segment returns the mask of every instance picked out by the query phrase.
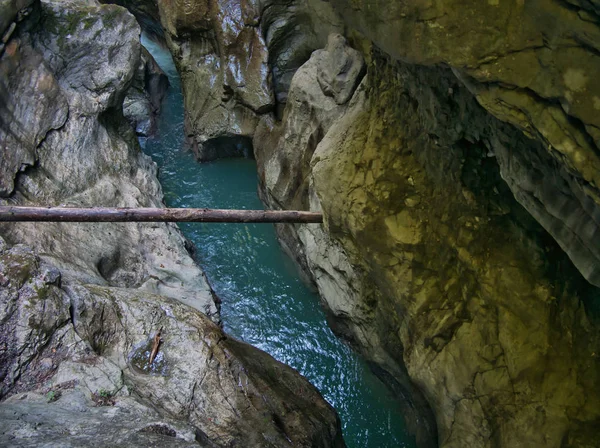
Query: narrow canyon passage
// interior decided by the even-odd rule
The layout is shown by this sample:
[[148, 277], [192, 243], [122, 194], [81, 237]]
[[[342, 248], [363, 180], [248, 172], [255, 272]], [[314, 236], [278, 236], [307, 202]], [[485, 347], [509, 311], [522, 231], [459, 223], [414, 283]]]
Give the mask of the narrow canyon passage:
[[[335, 337], [327, 325], [318, 297], [307, 289], [297, 275], [294, 267], [281, 251], [272, 225], [212, 224], [181, 224], [181, 228], [186, 237], [194, 243], [199, 261], [215, 291], [222, 300], [222, 318], [227, 332], [266, 351], [279, 360], [297, 369], [313, 383], [336, 409], [342, 421], [345, 441], [349, 447], [415, 447], [414, 440], [407, 432], [396, 400], [360, 357]], [[257, 177], [255, 161], [248, 159], [227, 159], [205, 164], [198, 164], [191, 153], [183, 148], [183, 100], [178, 75], [168, 52], [144, 38], [143, 43], [168, 75], [171, 83], [158, 124], [157, 138], [151, 138], [142, 144], [159, 166], [159, 177], [164, 191], [166, 204], [170, 207], [210, 207], [252, 209], [263, 209], [256, 192]]]

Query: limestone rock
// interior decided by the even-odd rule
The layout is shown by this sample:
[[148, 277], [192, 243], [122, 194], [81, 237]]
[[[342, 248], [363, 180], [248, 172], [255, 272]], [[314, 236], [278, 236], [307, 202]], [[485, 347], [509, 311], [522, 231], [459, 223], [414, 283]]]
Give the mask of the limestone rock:
[[[259, 168], [259, 176], [270, 198], [274, 199], [273, 204], [285, 201], [290, 208], [304, 209], [308, 207], [308, 175], [309, 162], [316, 146], [333, 122], [345, 112], [344, 102], [338, 103], [331, 93], [329, 85], [324, 88], [318, 80], [318, 73], [323, 72], [323, 66], [334, 66], [335, 62], [327, 62], [335, 59], [340, 53], [352, 51], [344, 44], [344, 48], [335, 48], [315, 51], [307, 62], [295, 73], [292, 84], [301, 88], [291, 89], [288, 98], [286, 111], [282, 121], [282, 132], [272, 129], [276, 125], [269, 116], [264, 119], [254, 141], [255, 154]], [[264, 134], [271, 134], [273, 141], [277, 135], [279, 140], [268, 144]], [[352, 81], [352, 86], [357, 83]]]
[[188, 2], [163, 0], [158, 2], [169, 48], [173, 54], [181, 76], [185, 99], [186, 127], [190, 144], [200, 161], [211, 160], [220, 157], [245, 156], [253, 154], [250, 142], [254, 135], [260, 118], [286, 101], [291, 76], [308, 58], [312, 51], [323, 46], [330, 31], [342, 31], [342, 25], [328, 3], [317, 0], [289, 0], [284, 2], [258, 1], [231, 2], [226, 0], [215, 2]]
[[[9, 104], [23, 126], [14, 128], [31, 157], [23, 160], [35, 165], [18, 175], [17, 184], [9, 200], [11, 204], [83, 206], [162, 206], [162, 192], [156, 176], [156, 166], [140, 150], [134, 134], [123, 119], [122, 103], [140, 63], [139, 28], [132, 16], [122, 7], [74, 2], [43, 2], [38, 23], [33, 22], [28, 30], [16, 30], [19, 43], [12, 56], [22, 61], [17, 67], [3, 56], [1, 68], [8, 71], [20, 84], [10, 91]], [[184, 239], [175, 226], [162, 224], [98, 224], [23, 223], [1, 225], [0, 232], [13, 243], [26, 242], [63, 271], [86, 282], [123, 287], [134, 287], [176, 298], [218, 319], [216, 304], [203, 274], [186, 251]], [[10, 137], [2, 141], [3, 168], [21, 152], [11, 150]], [[9, 178], [3, 177], [9, 185], [15, 174], [9, 171]], [[32, 97], [40, 97], [38, 102], [21, 101]]]
[[[231, 137], [248, 137], [253, 134], [259, 115], [273, 109], [274, 100], [271, 90], [266, 44], [256, 25], [258, 8], [255, 2], [205, 1], [196, 2], [166, 1], [160, 0], [158, 4], [169, 47], [173, 55], [181, 76], [186, 114], [186, 126], [191, 145], [200, 160], [208, 160], [215, 158], [214, 151], [218, 146], [212, 139]], [[230, 145], [231, 154], [226, 152], [217, 156], [242, 155], [247, 148]]]
[[[42, 57], [21, 41], [18, 37], [23, 28], [27, 28], [28, 22], [20, 22], [14, 29], [10, 37], [5, 43], [4, 52], [0, 51], [0, 73], [2, 100], [8, 107], [3, 107], [0, 113], [0, 143], [2, 154], [2, 163], [0, 167], [0, 197], [7, 197], [13, 192], [15, 175], [27, 167], [35, 164], [37, 160], [37, 147], [50, 130], [59, 128], [65, 123], [68, 113], [67, 102], [59, 86]], [[3, 20], [12, 16], [15, 20], [19, 10], [38, 7], [40, 3], [28, 2], [5, 1], [0, 6], [0, 10]], [[25, 102], [16, 100], [17, 94], [37, 100]]]
[[10, 28], [14, 28], [11, 24], [22, 21], [26, 16], [30, 14], [34, 4], [38, 0], [0, 0], [0, 37], [2, 37], [3, 44], [5, 44], [8, 38], [7, 33]]
[[[524, 2], [466, 2], [458, 0], [443, 3], [421, 2], [414, 3], [390, 2], [383, 7], [374, 0], [332, 0], [332, 4], [350, 27], [358, 30], [394, 59], [422, 65], [442, 64], [450, 66], [483, 107], [499, 119], [515, 125], [526, 135], [541, 141], [550, 157], [544, 165], [543, 178], [556, 178], [565, 189], [546, 181], [540, 190], [531, 182], [533, 173], [540, 170], [535, 161], [538, 157], [519, 152], [517, 165], [523, 165], [522, 177], [513, 172], [509, 158], [499, 155], [503, 175], [517, 199], [558, 242], [585, 277], [594, 285], [600, 286], [599, 230], [600, 200], [600, 113], [600, 84], [592, 81], [600, 71], [598, 9], [596, 2], [539, 0]], [[551, 198], [563, 198], [558, 206]], [[574, 224], [583, 218], [585, 224]]]
[[123, 109], [124, 116], [136, 131], [136, 134], [140, 137], [146, 137], [152, 134], [155, 129], [155, 121], [156, 117], [160, 112], [162, 99], [163, 99], [169, 84], [167, 76], [158, 65], [150, 53], [143, 47], [141, 47], [141, 58], [135, 74], [132, 86], [128, 89], [127, 94], [124, 100]]
[[[295, 72], [290, 91], [287, 100], [287, 106], [282, 120], [279, 124], [272, 116], [265, 116], [259, 124], [253, 142], [254, 152], [258, 168], [261, 199], [271, 208], [277, 209], [282, 207], [291, 209], [306, 210], [309, 206], [309, 187], [310, 161], [317, 145], [334, 121], [344, 113], [346, 106], [342, 103], [337, 103], [331, 95], [325, 94], [329, 87], [323, 88], [318, 80], [318, 75], [324, 65], [335, 66], [334, 60], [338, 54], [353, 52], [338, 35], [333, 35], [332, 40], [343, 45], [341, 47], [315, 51], [307, 62]], [[298, 237], [293, 226], [275, 226], [284, 250], [306, 269], [302, 248], [298, 243]], [[355, 80], [350, 84], [355, 87]]]
[[143, 31], [152, 39], [163, 42], [165, 38], [163, 29], [160, 23], [160, 17], [158, 7], [157, 0], [99, 0], [100, 3], [115, 4], [119, 5], [128, 9], [135, 17]]
[[[369, 73], [346, 106], [334, 106], [335, 113], [323, 114], [322, 109], [332, 98], [313, 94], [317, 64], [306, 63], [295, 75], [281, 126], [265, 124], [265, 137], [255, 140], [264, 196], [275, 206], [294, 208], [300, 205], [324, 211], [325, 227], [300, 226], [280, 231], [289, 238], [285, 242], [310, 273], [334, 318], [334, 328], [404, 385], [405, 392], [413, 390], [412, 413], [427, 422], [427, 401], [432, 407], [441, 446], [594, 446], [598, 434], [594, 424], [600, 414], [599, 388], [597, 318], [590, 310], [598, 290], [585, 282], [541, 227], [516, 202], [502, 177], [515, 176], [533, 159], [541, 173], [532, 173], [531, 189], [554, 183], [557, 188], [572, 188], [551, 178], [541, 181], [553, 164], [543, 145], [523, 135], [521, 131], [488, 115], [450, 70], [393, 62], [374, 49], [367, 54]], [[299, 139], [289, 138], [298, 130], [319, 128], [319, 119], [324, 120], [318, 137]], [[435, 425], [423, 428], [417, 439], [424, 445], [435, 443]], [[502, 159], [512, 155], [510, 173]], [[288, 139], [296, 152], [285, 146]]]
[[269, 53], [269, 66], [273, 75], [273, 89], [276, 97], [277, 115], [281, 118], [292, 79], [296, 71], [309, 59], [312, 52], [325, 46], [330, 33], [343, 33], [344, 25], [337, 13], [333, 9], [330, 3], [319, 0], [289, 0], [283, 1], [261, 0], [262, 12], [260, 22]]
[[[355, 87], [346, 94], [356, 94], [354, 100], [337, 103], [330, 93], [329, 87], [317, 82], [323, 67], [340, 67], [340, 54], [350, 54], [354, 52], [339, 35], [332, 35], [329, 40], [344, 47], [332, 45], [325, 49], [315, 51], [310, 59], [294, 74], [282, 122], [277, 127], [271, 120], [263, 119], [254, 140], [255, 151], [259, 173], [261, 198], [272, 208], [306, 209], [321, 211], [320, 200], [312, 183], [311, 163], [320, 159], [314, 153], [333, 126], [345, 117], [348, 110], [361, 109], [364, 102], [364, 86], [356, 88], [356, 79], [347, 84]], [[395, 375], [395, 381], [403, 392], [401, 403], [409, 426], [422, 446], [435, 446], [435, 423], [426, 402], [404, 373], [402, 365], [381, 348], [379, 330], [364, 299], [375, 286], [364, 283], [346, 251], [325, 229], [312, 225], [276, 225], [282, 247], [299, 263], [308, 279], [314, 282], [334, 319], [329, 320], [337, 333], [353, 343], [370, 360], [384, 366]], [[333, 197], [344, 192], [337, 190], [336, 183], [337, 175], [332, 175], [328, 193]]]
[[[29, 248], [19, 245], [9, 248], [3, 241], [0, 257], [0, 287], [2, 348], [0, 377], [2, 381], [0, 412], [0, 444], [15, 446], [36, 446], [58, 440], [66, 446], [137, 446], [151, 442], [174, 446], [266, 446], [343, 447], [339, 421], [334, 411], [308, 382], [295, 371], [255, 348], [230, 338], [204, 315], [174, 300], [134, 290], [82, 284], [69, 278], [61, 277], [59, 272], [39, 259]], [[149, 359], [154, 336], [161, 329], [162, 342], [153, 364]]]
[[362, 55], [356, 50], [347, 46], [345, 38], [342, 35], [330, 34], [326, 48], [327, 56], [322, 59], [317, 71], [317, 79], [321, 88], [326, 95], [333, 97], [337, 104], [344, 104], [349, 101], [365, 73], [365, 65]]

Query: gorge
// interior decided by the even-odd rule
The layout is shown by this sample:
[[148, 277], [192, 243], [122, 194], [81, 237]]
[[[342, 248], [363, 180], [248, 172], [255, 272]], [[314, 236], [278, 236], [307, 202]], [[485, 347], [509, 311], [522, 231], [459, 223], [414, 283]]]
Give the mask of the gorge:
[[[399, 405], [370, 371], [367, 365], [336, 338], [328, 328], [317, 298], [303, 285], [294, 268], [278, 246], [272, 227], [263, 225], [213, 224], [182, 224], [179, 225], [184, 235], [194, 244], [196, 256], [214, 291], [222, 300], [220, 314], [226, 332], [267, 352], [280, 361], [295, 368], [320, 390], [326, 400], [333, 405], [340, 416], [345, 441], [348, 447], [378, 446], [414, 446], [413, 438], [406, 433]], [[198, 165], [183, 143], [183, 100], [177, 73], [168, 53], [154, 42], [143, 38], [143, 42], [172, 81], [158, 121], [158, 134], [146, 140], [144, 151], [152, 156], [159, 168], [159, 179], [164, 190], [166, 205], [174, 207], [226, 207], [238, 209], [263, 207], [256, 193], [257, 175], [255, 162], [248, 158], [223, 159], [217, 162]]]
[[[199, 161], [254, 155], [261, 199], [266, 207], [323, 211], [324, 225], [277, 225], [279, 243], [320, 297], [333, 331], [364, 356], [395, 394], [418, 446], [465, 447], [598, 446], [600, 421], [600, 304], [599, 85], [600, 7], [595, 0], [470, 1], [288, 0], [201, 1], [165, 0], [118, 0], [127, 9], [94, 1], [2, 0], [0, 17], [2, 82], [0, 204], [159, 206], [164, 202], [154, 163], [140, 151], [136, 138], [151, 134], [167, 80], [139, 43], [140, 27], [170, 50], [181, 78], [186, 126], [177, 128]], [[217, 324], [229, 313], [225, 297], [217, 298], [191, 255], [188, 242], [174, 225], [32, 224], [18, 226], [2, 225], [0, 250], [2, 442], [18, 446], [68, 433], [73, 447], [99, 438], [90, 429], [112, 427], [105, 446], [118, 441], [134, 446], [160, 440], [188, 446], [343, 446], [340, 422], [333, 409], [298, 372], [223, 333]], [[147, 342], [164, 327], [163, 355], [155, 371], [139, 370]], [[118, 403], [106, 412], [91, 400], [103, 390]], [[199, 172], [191, 187], [202, 190], [201, 169], [189, 161], [186, 169]], [[64, 422], [76, 413], [82, 424], [71, 427]], [[245, 163], [229, 162], [242, 178]], [[249, 248], [250, 236], [235, 243]]]

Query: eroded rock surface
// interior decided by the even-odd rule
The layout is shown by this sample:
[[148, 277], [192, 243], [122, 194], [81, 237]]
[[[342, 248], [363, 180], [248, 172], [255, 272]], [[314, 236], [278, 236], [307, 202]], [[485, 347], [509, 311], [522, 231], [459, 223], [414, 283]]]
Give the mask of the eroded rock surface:
[[[274, 207], [322, 209], [327, 220], [324, 227], [305, 225], [281, 229], [286, 244], [309, 272], [334, 318], [334, 326], [368, 357], [394, 376], [412, 398], [415, 415], [427, 416], [427, 408], [418, 395], [419, 389], [433, 409], [441, 446], [595, 446], [598, 435], [596, 422], [600, 414], [597, 321], [588, 310], [599, 291], [585, 282], [543, 229], [517, 204], [503, 179], [502, 156], [517, 153], [539, 158], [538, 168], [547, 166], [545, 145], [489, 115], [449, 69], [419, 67], [391, 61], [359, 37], [354, 41], [368, 58], [369, 73], [347, 105], [337, 105], [318, 84], [317, 54], [295, 74], [282, 124], [263, 120], [263, 136], [258, 132], [255, 144], [265, 199]], [[417, 436], [423, 445], [433, 443], [430, 426]], [[406, 372], [417, 387], [412, 393]]]
[[333, 4], [348, 25], [360, 31], [393, 58], [421, 65], [447, 64], [486, 110], [501, 120], [512, 124], [528, 136], [542, 142], [543, 152], [513, 151], [509, 154], [497, 152], [502, 175], [516, 198], [557, 241], [583, 275], [594, 285], [600, 286], [600, 90], [600, 84], [594, 81], [600, 71], [600, 30], [597, 6], [592, 2], [540, 0], [524, 2], [419, 2], [413, 3], [389, 2], [384, 5], [374, 0], [333, 0]]
[[[122, 102], [132, 83], [140, 63], [139, 27], [133, 17], [122, 7], [74, 2], [43, 2], [7, 44], [14, 50], [4, 52], [1, 69], [8, 70], [9, 87], [7, 102], [13, 117], [7, 137], [3, 139], [3, 169], [19, 154], [27, 154], [17, 162], [31, 165], [23, 172], [5, 171], [1, 177], [3, 185], [17, 184], [15, 189], [7, 188], [3, 203], [16, 205], [162, 207], [162, 190], [156, 178], [156, 168], [153, 162], [139, 150], [135, 134], [124, 122]], [[24, 242], [30, 245], [62, 270], [84, 281], [113, 286], [134, 287], [176, 298], [218, 319], [217, 307], [203, 274], [186, 251], [184, 239], [175, 226], [162, 224], [99, 224], [22, 223], [2, 225], [1, 231], [11, 243]], [[21, 101], [33, 97], [40, 101]]]
[[[59, 443], [63, 446], [138, 446], [153, 443], [168, 446], [274, 446], [343, 447], [339, 421], [334, 411], [311, 385], [295, 371], [253, 347], [229, 338], [203, 314], [174, 300], [129, 289], [84, 284], [61, 276], [60, 271], [41, 260], [25, 245], [9, 247], [0, 239], [1, 364], [0, 377], [2, 383], [0, 411], [0, 444], [7, 446], [38, 446], [42, 443]], [[160, 328], [162, 341], [156, 358], [150, 363], [154, 335]]]
[[217, 145], [212, 140], [221, 137], [241, 136], [246, 137], [251, 136], [256, 125], [257, 116], [272, 109], [275, 103], [270, 86], [267, 52], [265, 42], [258, 28], [259, 9], [256, 2], [209, 1], [189, 2], [160, 0], [159, 8], [168, 43], [180, 72], [185, 101], [186, 126], [190, 142], [200, 160], [208, 160], [219, 157], [239, 156], [249, 149], [243, 143], [227, 145], [217, 153]]
[[330, 30], [341, 29], [341, 24], [328, 3], [320, 1], [288, 1], [284, 2], [252, 1], [185, 2], [174, 0], [160, 0], [158, 4], [162, 23], [166, 31], [166, 39], [179, 70], [184, 93], [188, 139], [199, 160], [204, 161], [224, 157], [252, 155], [251, 139], [261, 116], [273, 111], [278, 103], [285, 102], [290, 79], [296, 69], [307, 60], [312, 51], [323, 46]]
[[[267, 446], [344, 447], [339, 419], [317, 390], [295, 371], [257, 349], [227, 337], [217, 325], [218, 315], [210, 286], [185, 249], [185, 241], [175, 226], [126, 224], [37, 224], [11, 223], [0, 227], [0, 258], [0, 446], [39, 446], [46, 443], [68, 446]], [[0, 174], [6, 189], [1, 203], [79, 206], [162, 206], [162, 192], [156, 176], [156, 166], [141, 152], [133, 129], [126, 122], [122, 110], [124, 97], [139, 86], [140, 62], [139, 26], [125, 9], [92, 1], [33, 2], [30, 16], [13, 30], [0, 64], [8, 79], [25, 78], [1, 93], [7, 101], [2, 116], [2, 160], [11, 160], [12, 151], [32, 165], [17, 173], [13, 167]], [[29, 106], [29, 93], [40, 99], [41, 111]], [[156, 351], [154, 341], [160, 331], [160, 344]]]
[[165, 38], [163, 29], [160, 23], [160, 17], [158, 7], [158, 0], [99, 0], [100, 3], [117, 4], [126, 8], [133, 14], [144, 32], [152, 39], [163, 42]]
[[155, 121], [161, 110], [161, 104], [164, 97], [169, 86], [169, 81], [167, 76], [158, 65], [150, 53], [143, 47], [141, 47], [141, 55], [139, 63], [135, 73], [132, 85], [128, 90], [123, 105], [123, 113], [125, 117], [135, 130], [138, 137], [146, 137], [152, 134], [155, 130], [156, 125]]

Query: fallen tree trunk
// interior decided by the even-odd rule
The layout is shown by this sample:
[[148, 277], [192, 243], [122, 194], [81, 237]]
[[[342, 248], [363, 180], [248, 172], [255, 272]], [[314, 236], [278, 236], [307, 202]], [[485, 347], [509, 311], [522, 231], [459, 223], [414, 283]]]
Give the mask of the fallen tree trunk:
[[106, 208], [102, 207], [86, 208], [38, 207], [0, 206], [0, 222], [196, 222], [241, 223], [321, 223], [323, 219], [321, 213], [301, 211], [277, 210], [238, 210], [216, 209], [168, 208]]

